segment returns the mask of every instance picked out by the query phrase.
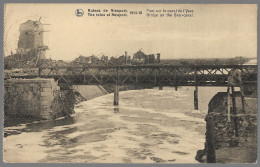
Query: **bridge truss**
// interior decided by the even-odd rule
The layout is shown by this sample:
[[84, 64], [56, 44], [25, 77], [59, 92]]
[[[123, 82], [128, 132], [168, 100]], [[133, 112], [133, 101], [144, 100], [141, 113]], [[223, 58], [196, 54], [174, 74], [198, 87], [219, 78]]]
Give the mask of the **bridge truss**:
[[257, 65], [200, 65], [186, 66], [146, 65], [138, 66], [129, 65], [125, 66], [96, 66], [74, 67], [54, 67], [50, 68], [44, 67], [34, 70], [31, 69], [25, 70], [23, 75], [10, 74], [10, 77], [15, 78], [33, 78], [37, 77], [48, 78], [53, 78], [60, 83], [66, 83], [71, 85], [75, 84], [82, 85], [103, 85], [107, 84], [128, 85], [146, 85], [161, 86], [159, 85], [168, 86], [228, 86], [228, 75], [231, 70], [238, 70], [241, 74], [242, 84], [256, 84], [257, 80]]

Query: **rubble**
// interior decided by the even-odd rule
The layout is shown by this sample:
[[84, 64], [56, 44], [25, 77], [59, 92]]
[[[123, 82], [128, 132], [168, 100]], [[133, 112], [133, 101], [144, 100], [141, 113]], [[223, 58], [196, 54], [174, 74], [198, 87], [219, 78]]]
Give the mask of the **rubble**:
[[[221, 155], [226, 154], [228, 155], [228, 151], [235, 147], [243, 154], [249, 154], [249, 151], [254, 152], [257, 150], [246, 150], [250, 146], [256, 146], [249, 148], [256, 149], [257, 147], [256, 143], [257, 135], [257, 98], [245, 98], [245, 109], [243, 112], [242, 107], [241, 96], [240, 92], [235, 92], [236, 110], [236, 115], [231, 111], [231, 122], [228, 121], [228, 117], [227, 110], [228, 110], [227, 103], [227, 92], [219, 92], [213, 97], [209, 103], [208, 108], [208, 114], [206, 118], [207, 125], [210, 124], [209, 117], [213, 117], [213, 124], [214, 129], [207, 129], [206, 136], [205, 148], [202, 150], [198, 150], [196, 158], [199, 162], [205, 162], [206, 158], [203, 156], [207, 156], [208, 153], [207, 142], [210, 142], [208, 137], [209, 133], [213, 133], [215, 137], [214, 141], [213, 141], [216, 152], [216, 162], [227, 163], [235, 163], [239, 159], [244, 162], [251, 163], [252, 158], [250, 160], [246, 159], [242, 159], [238, 156], [237, 158], [232, 160], [224, 159], [218, 159]], [[250, 155], [256, 159], [256, 154]], [[237, 134], [236, 131], [236, 126], [237, 128]]]

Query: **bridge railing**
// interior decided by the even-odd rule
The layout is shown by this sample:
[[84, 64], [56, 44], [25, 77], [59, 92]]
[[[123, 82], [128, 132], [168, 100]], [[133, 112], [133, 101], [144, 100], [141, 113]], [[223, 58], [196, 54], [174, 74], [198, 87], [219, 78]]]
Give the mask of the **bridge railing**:
[[201, 65], [179, 66], [146, 65], [138, 66], [127, 65], [125, 66], [102, 66], [70, 67], [44, 67], [37, 69], [32, 69], [24, 70], [24, 74], [22, 73], [14, 73], [10, 74], [10, 77], [15, 78], [33, 78], [39, 76], [43, 78], [53, 78], [59, 82], [71, 84], [120, 84], [118, 85], [127, 84], [145, 84], [158, 85], [181, 86], [192, 86], [196, 85], [207, 86], [227, 86], [227, 81], [228, 75], [231, 70], [237, 70], [241, 72], [242, 79], [243, 83], [249, 84], [252, 83], [256, 83], [257, 79], [257, 65]]

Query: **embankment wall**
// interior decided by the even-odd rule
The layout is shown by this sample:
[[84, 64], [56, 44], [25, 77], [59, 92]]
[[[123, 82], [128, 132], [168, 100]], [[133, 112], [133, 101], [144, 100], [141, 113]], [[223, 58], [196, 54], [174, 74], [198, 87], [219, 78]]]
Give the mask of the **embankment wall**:
[[231, 109], [230, 119], [228, 119], [228, 99], [227, 92], [219, 92], [213, 97], [209, 103], [208, 108], [208, 113], [206, 117], [206, 122], [207, 126], [205, 148], [198, 151], [196, 159], [201, 162], [207, 162], [207, 156], [214, 156], [217, 163], [252, 163], [256, 162], [257, 153], [257, 98], [254, 96], [249, 97], [245, 97], [245, 111], [242, 110], [242, 105], [241, 96], [240, 92], [235, 92], [236, 112], [235, 114]]
[[57, 83], [52, 79], [45, 79], [38, 78], [34, 79], [10, 79], [4, 81], [4, 114], [9, 116], [16, 117], [29, 117], [43, 119], [51, 119], [72, 114], [74, 108], [74, 104], [76, 100], [75, 96], [75, 92], [72, 90], [61, 90]]

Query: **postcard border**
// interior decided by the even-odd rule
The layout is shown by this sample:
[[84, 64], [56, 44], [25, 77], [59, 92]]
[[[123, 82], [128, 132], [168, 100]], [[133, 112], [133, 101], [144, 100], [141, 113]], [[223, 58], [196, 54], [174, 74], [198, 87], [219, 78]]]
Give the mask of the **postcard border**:
[[[4, 14], [4, 5], [8, 3], [156, 3], [167, 4], [171, 3], [186, 4], [257, 4], [259, 7], [260, 1], [258, 0], [159, 0], [101, 0], [1, 0], [0, 3], [1, 13], [1, 17], [0, 21], [1, 25], [0, 32], [0, 37], [3, 41]], [[84, 166], [91, 167], [122, 167], [120, 166], [128, 167], [132, 166], [141, 167], [157, 167], [184, 166], [204, 166], [202, 167], [210, 166], [214, 167], [225, 166], [236, 166], [241, 167], [246, 165], [244, 164], [111, 164], [97, 164], [91, 163], [87, 164], [81, 163], [26, 163], [3, 163], [3, 153], [4, 152], [0, 151], [0, 155], [1, 159], [0, 166], [7, 167], [32, 167], [36, 166], [43, 167], [72, 167], [70, 166], [80, 167]], [[2, 123], [0, 127], [0, 148], [2, 151], [3, 137], [3, 113], [4, 107], [1, 105], [1, 109], [0, 120], [2, 120]], [[2, 63], [0, 67], [0, 74], [2, 79], [0, 81], [1, 87], [0, 92], [0, 96], [3, 97], [3, 63]], [[257, 155], [257, 161], [260, 162], [260, 142], [258, 142]], [[3, 62], [3, 46], [3, 42], [2, 42], [0, 46], [1, 54], [0, 58], [0, 62]], [[258, 9], [257, 20], [257, 32], [260, 30], [259, 24], [260, 20], [259, 15], [259, 11]], [[259, 138], [260, 130], [259, 126], [260, 114], [258, 114], [258, 131], [257, 129], [258, 136], [258, 140]], [[259, 94], [260, 87], [259, 83], [260, 79], [259, 68], [258, 66], [258, 92]], [[258, 164], [247, 164], [248, 167], [256, 167]], [[258, 61], [259, 63], [260, 59], [259, 52], [257, 51]], [[0, 105], [3, 104], [3, 98], [0, 98]], [[257, 35], [257, 39], [258, 41], [260, 36], [258, 32]], [[257, 41], [257, 48], [258, 50], [260, 45]], [[258, 107], [260, 103], [260, 99], [258, 97]]]

